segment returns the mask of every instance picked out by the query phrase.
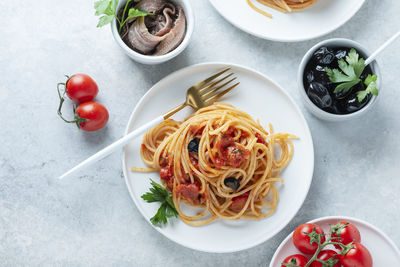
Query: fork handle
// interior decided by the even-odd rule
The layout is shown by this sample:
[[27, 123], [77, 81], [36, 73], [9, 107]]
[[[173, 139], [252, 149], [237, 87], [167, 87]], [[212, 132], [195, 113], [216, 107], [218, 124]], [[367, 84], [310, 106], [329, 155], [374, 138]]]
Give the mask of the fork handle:
[[163, 115], [163, 118], [166, 120], [167, 119], [176, 113], [181, 110], [189, 104], [184, 103], [174, 108]]
[[107, 156], [113, 152], [119, 149], [133, 139], [137, 137], [158, 124], [164, 120], [164, 116], [162, 115], [131, 132], [126, 135], [125, 136], [106, 147], [79, 164], [58, 178], [62, 179], [71, 174], [76, 172], [82, 168], [100, 160]]

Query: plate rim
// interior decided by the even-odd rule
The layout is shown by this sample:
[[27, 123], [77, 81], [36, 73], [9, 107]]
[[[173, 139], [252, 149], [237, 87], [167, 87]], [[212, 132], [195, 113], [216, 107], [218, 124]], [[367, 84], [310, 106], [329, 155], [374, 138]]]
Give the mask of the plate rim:
[[209, 1], [213, 7], [224, 19], [235, 27], [241, 30], [242, 31], [262, 39], [267, 40], [278, 42], [292, 43], [306, 41], [316, 39], [329, 34], [338, 29], [348, 22], [362, 7], [365, 4], [366, 0], [361, 0], [359, 6], [357, 6], [348, 18], [344, 20], [337, 24], [337, 26], [333, 27], [330, 29], [319, 34], [310, 36], [309, 37], [297, 38], [294, 39], [289, 37], [287, 38], [277, 38], [263, 35], [256, 32], [252, 30], [246, 29], [247, 28], [241, 26], [237, 23], [227, 18], [228, 17], [217, 8], [216, 3], [217, 0], [209, 0]]
[[136, 201], [133, 193], [128, 183], [127, 164], [125, 158], [127, 151], [127, 147], [123, 147], [122, 160], [122, 165], [125, 183], [128, 190], [129, 194], [137, 209], [141, 214], [147, 223], [154, 229], [166, 238], [182, 246], [193, 250], [210, 253], [216, 253], [220, 254], [225, 253], [229, 253], [241, 251], [252, 248], [265, 242], [275, 236], [286, 227], [299, 211], [303, 205], [307, 197], [312, 183], [315, 164], [315, 154], [312, 136], [308, 123], [299, 107], [287, 91], [272, 79], [268, 76], [252, 68], [239, 64], [229, 62], [215, 61], [206, 62], [190, 65], [175, 71], [165, 76], [151, 87], [140, 99], [133, 110], [130, 116], [124, 131], [124, 136], [128, 134], [133, 120], [136, 120], [136, 114], [140, 108], [144, 105], [146, 101], [151, 95], [154, 90], [154, 88], [167, 81], [172, 77], [181, 75], [181, 74], [196, 68], [206, 66], [212, 67], [217, 66], [230, 66], [234, 68], [238, 68], [251, 73], [258, 75], [272, 83], [280, 92], [284, 94], [292, 104], [304, 125], [305, 133], [310, 142], [311, 156], [310, 163], [311, 161], [311, 173], [309, 174], [310, 178], [307, 187], [307, 191], [299, 205], [296, 212], [286, 221], [282, 224], [283, 226], [273, 231], [271, 237], [258, 239], [253, 244], [231, 249], [224, 249], [216, 251], [197, 247], [185, 242], [179, 242], [168, 236], [158, 227], [156, 227], [148, 220], [140, 206]]
[[[392, 239], [389, 238], [386, 233], [385, 233], [377, 227], [370, 223], [366, 221], [361, 219], [348, 216], [342, 216], [335, 215], [331, 216], [327, 216], [321, 217], [311, 220], [305, 223], [317, 223], [321, 221], [328, 220], [346, 220], [356, 222], [356, 223], [364, 225], [372, 229], [382, 236], [384, 240], [388, 242], [392, 247], [398, 255], [400, 258], [400, 251], [399, 249]], [[273, 262], [277, 260], [278, 253], [282, 250], [283, 246], [289, 241], [293, 234], [294, 230], [293, 231], [289, 233], [286, 237], [280, 244], [273, 255], [271, 259], [269, 267], [273, 267]]]

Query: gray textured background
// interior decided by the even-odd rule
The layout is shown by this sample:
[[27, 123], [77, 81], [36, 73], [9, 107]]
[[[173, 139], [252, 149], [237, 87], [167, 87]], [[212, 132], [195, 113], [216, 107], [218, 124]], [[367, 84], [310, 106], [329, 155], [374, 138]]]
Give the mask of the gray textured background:
[[[253, 37], [233, 27], [220, 16], [206, 0], [192, 0], [196, 17], [196, 26], [191, 43], [182, 54], [170, 62], [157, 66], [144, 66], [131, 61], [115, 44], [109, 28], [97, 29], [91, 1], [40, 0], [36, 1], [1, 1], [0, 88], [0, 265], [9, 266], [21, 265], [42, 266], [57, 265], [172, 266], [264, 266], [268, 264], [274, 251], [282, 240], [296, 225], [321, 216], [334, 215], [354, 216], [368, 221], [390, 234], [396, 244], [400, 246], [400, 223], [399, 171], [400, 139], [399, 42], [383, 53], [379, 59], [383, 76], [384, 87], [378, 103], [372, 112], [359, 120], [343, 123], [327, 123], [314, 118], [300, 104], [312, 131], [315, 147], [315, 172], [312, 186], [304, 205], [289, 225], [275, 237], [261, 245], [246, 251], [223, 255], [202, 253], [185, 248], [166, 239], [145, 222], [130, 198], [123, 179], [120, 153], [114, 154], [80, 176], [71, 177], [61, 182], [54, 179], [61, 173], [99, 149], [121, 136], [133, 108], [143, 94], [156, 82], [173, 71], [192, 64], [208, 61], [227, 61], [244, 64], [269, 75], [279, 83], [300, 103], [300, 97], [296, 88], [296, 71], [302, 55], [316, 42], [329, 37], [348, 37], [360, 42], [372, 50], [398, 30], [400, 23], [400, 2], [391, 0], [369, 0], [350, 22], [333, 33], [317, 40], [290, 44], [270, 42]], [[100, 88], [99, 100], [107, 106], [111, 115], [107, 128], [95, 133], [86, 133], [63, 123], [56, 115], [58, 100], [55, 88], [56, 83], [64, 79], [63, 74], [73, 74], [78, 72], [88, 73], [94, 77]]]

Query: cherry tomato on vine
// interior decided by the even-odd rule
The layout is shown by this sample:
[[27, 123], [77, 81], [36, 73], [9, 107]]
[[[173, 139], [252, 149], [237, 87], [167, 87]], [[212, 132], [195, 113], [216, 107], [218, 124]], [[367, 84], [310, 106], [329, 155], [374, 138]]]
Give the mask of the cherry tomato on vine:
[[293, 266], [303, 267], [307, 264], [308, 260], [304, 255], [298, 254], [293, 254], [295, 255], [291, 255], [284, 259], [284, 260], [282, 263], [281, 267], [285, 267], [287, 266], [282, 264], [289, 264], [289, 263], [293, 264]]
[[[305, 233], [311, 234], [316, 237], [320, 234], [324, 234], [323, 230], [317, 225], [316, 224], [306, 223], [307, 224], [302, 224], [298, 226], [295, 230], [293, 234], [293, 242], [296, 248], [301, 252], [305, 254], [314, 254], [318, 248], [318, 243], [314, 241], [311, 245], [310, 243], [311, 239], [310, 240], [310, 236], [306, 235]], [[321, 236], [320, 241], [321, 245], [325, 240], [325, 236]]]
[[80, 104], [75, 111], [77, 123], [79, 124], [79, 128], [86, 131], [95, 131], [100, 129], [105, 126], [109, 118], [109, 114], [106, 108], [101, 104], [94, 101], [91, 101]]
[[[350, 223], [346, 221], [340, 221], [335, 225], [331, 226], [334, 230], [336, 226], [337, 227], [340, 226], [339, 223], [342, 225], [349, 224], [340, 230], [340, 239], [338, 238], [332, 239], [332, 242], [337, 242], [346, 245], [354, 241], [360, 243], [361, 241], [361, 236], [359, 231], [355, 225]], [[333, 233], [332, 236], [334, 237], [338, 237], [337, 233]], [[334, 245], [337, 249], [341, 249], [342, 248], [338, 245]]]
[[90, 101], [94, 99], [98, 93], [98, 87], [95, 81], [89, 76], [85, 74], [75, 74], [69, 77], [65, 85], [65, 91], [69, 98], [74, 101], [80, 103]]
[[[339, 267], [343, 266], [341, 265], [339, 256], [335, 251], [327, 249], [328, 250], [323, 250], [318, 254], [317, 259], [320, 260], [325, 261], [329, 260], [332, 261], [332, 264], [328, 265], [334, 267]], [[320, 262], [316, 260], [314, 260], [311, 264], [310, 266], [313, 267], [323, 267], [324, 265]], [[334, 264], [333, 263], [334, 261], [338, 261]]]
[[344, 267], [371, 267], [373, 266], [373, 262], [372, 257], [370, 253], [366, 247], [361, 244], [355, 241], [352, 245], [353, 248], [348, 251], [345, 255], [341, 256], [340, 260], [343, 266]]

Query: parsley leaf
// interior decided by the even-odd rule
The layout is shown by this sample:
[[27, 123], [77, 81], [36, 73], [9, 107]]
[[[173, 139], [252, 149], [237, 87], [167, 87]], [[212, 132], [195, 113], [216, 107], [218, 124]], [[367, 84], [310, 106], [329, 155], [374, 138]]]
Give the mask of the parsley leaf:
[[123, 9], [122, 17], [120, 20], [117, 15], [118, 11], [117, 9], [118, 5], [118, 0], [99, 0], [94, 3], [94, 7], [96, 11], [95, 14], [97, 16], [101, 16], [97, 25], [97, 27], [101, 27], [111, 23], [114, 18], [116, 19], [119, 25], [119, 31], [120, 33], [122, 28], [129, 19], [137, 17], [141, 17], [149, 15], [155, 15], [152, 13], [150, 13], [133, 8], [130, 8], [128, 12], [128, 16], [125, 18], [126, 11], [132, 0], [128, 0]]
[[362, 58], [359, 59], [359, 55], [354, 48], [351, 48], [350, 52], [349, 53], [346, 57], [346, 61], [350, 64], [349, 65], [353, 67], [356, 77], [360, 77], [365, 68], [365, 60]]
[[343, 83], [342, 83], [335, 88], [334, 93], [345, 92], [349, 91], [350, 89], [361, 81], [362, 80], [358, 79], [356, 80], [351, 81]]
[[342, 59], [341, 58], [338, 62], [339, 67], [347, 76], [349, 80], [347, 81], [351, 81], [357, 79], [358, 77], [356, 76], [354, 68], [349, 64], [348, 64]]
[[362, 102], [369, 93], [370, 93], [376, 96], [378, 95], [378, 91], [376, 83], [377, 77], [376, 75], [367, 75], [369, 76], [365, 79], [364, 84], [368, 87], [364, 90], [358, 91], [357, 93], [357, 97], [359, 102]]
[[[114, 13], [116, 14], [118, 4], [119, 0], [112, 0], [111, 2], [111, 6], [112, 10], [116, 11]], [[130, 2], [129, 0], [128, 2]]]
[[97, 16], [104, 14], [105, 14], [106, 9], [109, 7], [110, 3], [110, 1], [108, 0], [101, 0], [94, 3], [94, 7], [96, 11], [95, 14]]
[[377, 75], [371, 75], [369, 74], [365, 80], [364, 83], [367, 87], [368, 86], [371, 84], [369, 83], [376, 82], [377, 78]]
[[344, 74], [337, 69], [331, 69], [326, 67], [325, 70], [327, 74], [330, 79], [331, 82], [336, 83], [347, 82], [352, 81], [352, 78]]
[[155, 15], [152, 13], [150, 13], [143, 11], [133, 8], [131, 8], [128, 13], [128, 15], [127, 19], [133, 18], [135, 17], [139, 17], [146, 16], [152, 14], [150, 15]]
[[174, 205], [171, 192], [168, 191], [162, 186], [152, 180], [151, 181], [152, 188], [150, 188], [150, 192], [147, 192], [141, 196], [145, 201], [149, 203], [156, 202], [160, 202], [162, 203], [156, 214], [150, 219], [153, 225], [160, 226], [167, 223], [168, 218], [177, 217], [178, 213]]
[[[358, 55], [353, 48], [351, 49], [348, 56], [346, 56], [347, 63], [342, 58], [338, 62], [339, 67], [343, 72], [337, 69], [331, 69], [326, 67], [325, 70], [331, 82], [336, 83], [341, 83], [335, 88], [334, 93], [346, 92], [350, 90], [350, 89], [362, 80], [358, 77], [362, 74], [357, 75], [360, 69], [358, 66], [357, 72], [354, 66], [358, 64]], [[363, 67], [361, 73], [364, 69]]]
[[[341, 83], [335, 87], [334, 93], [345, 93], [349, 91], [356, 85], [362, 82], [360, 77], [365, 69], [365, 61], [363, 58], [359, 58], [359, 55], [355, 49], [351, 48], [347, 56], [346, 55], [346, 60], [342, 59], [339, 60], [338, 63], [340, 70], [336, 69], [325, 68], [325, 72], [326, 72], [329, 78], [332, 83]], [[377, 79], [377, 75], [368, 75], [364, 82], [367, 87], [366, 89], [357, 92], [357, 98], [359, 102], [362, 102], [369, 93], [374, 95], [378, 95], [378, 90], [375, 82]]]
[[162, 202], [169, 196], [169, 192], [162, 186], [152, 180], [151, 181], [151, 185], [154, 187], [150, 188], [150, 192], [148, 192], [141, 196], [142, 198], [143, 199], [149, 203], [156, 202]]
[[101, 27], [110, 23], [111, 23], [116, 13], [116, 7], [119, 1], [115, 0], [101, 0], [94, 3], [94, 7], [96, 11], [95, 14], [97, 16], [101, 16], [97, 25], [97, 27]]
[[99, 23], [98, 21], [97, 27], [101, 27], [110, 23], [111, 23], [114, 17], [113, 16], [109, 16], [105, 15], [106, 16], [103, 16], [99, 18]]

